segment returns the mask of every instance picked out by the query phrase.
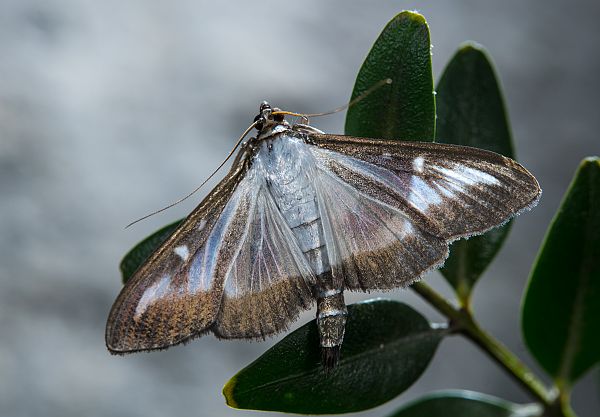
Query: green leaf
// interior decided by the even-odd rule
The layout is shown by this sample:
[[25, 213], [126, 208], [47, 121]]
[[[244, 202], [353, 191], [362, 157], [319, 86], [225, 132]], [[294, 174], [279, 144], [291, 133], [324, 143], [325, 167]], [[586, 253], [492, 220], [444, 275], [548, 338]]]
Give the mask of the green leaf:
[[[512, 158], [514, 154], [510, 130], [501, 89], [492, 64], [485, 50], [479, 45], [469, 43], [462, 46], [448, 64], [439, 82], [437, 89], [437, 121], [436, 142], [447, 143], [476, 147], [496, 152]], [[474, 285], [500, 249], [510, 229], [510, 223], [502, 227], [493, 229], [484, 235], [474, 237], [468, 240], [460, 240], [451, 245], [450, 255], [441, 271], [444, 276], [455, 289], [459, 298], [467, 306]]]
[[171, 235], [183, 220], [182, 219], [165, 226], [144, 239], [136, 245], [125, 255], [120, 264], [120, 269], [122, 276], [123, 283], [126, 283], [127, 281], [145, 260]]
[[522, 311], [522, 327], [527, 347], [544, 369], [552, 376], [559, 387], [566, 390], [591, 367], [600, 362], [600, 158], [586, 158], [581, 164], [550, 226], [530, 276]]
[[391, 139], [432, 141], [435, 130], [435, 103], [433, 91], [433, 82], [431, 66], [430, 39], [428, 26], [423, 16], [413, 12], [406, 11], [399, 14], [389, 22], [371, 49], [358, 74], [352, 96], [353, 100], [384, 79], [392, 79], [392, 84], [377, 89], [362, 100], [349, 108], [347, 115], [345, 129], [346, 135]]
[[505, 400], [477, 392], [458, 390], [448, 390], [432, 393], [410, 403], [388, 417], [506, 417], [528, 417], [541, 416], [543, 411], [539, 405], [535, 404], [531, 404], [521, 405], [509, 402]]
[[442, 337], [448, 332], [444, 329], [434, 329], [423, 316], [404, 303], [386, 300], [374, 300], [348, 306], [348, 321], [346, 327], [346, 335], [338, 366], [326, 376], [320, 363], [319, 340], [316, 324], [314, 320], [291, 333], [228, 381], [223, 390], [228, 405], [236, 408], [310, 414], [336, 414], [360, 411], [377, 406], [393, 398], [405, 390], [418, 379], [429, 363]]

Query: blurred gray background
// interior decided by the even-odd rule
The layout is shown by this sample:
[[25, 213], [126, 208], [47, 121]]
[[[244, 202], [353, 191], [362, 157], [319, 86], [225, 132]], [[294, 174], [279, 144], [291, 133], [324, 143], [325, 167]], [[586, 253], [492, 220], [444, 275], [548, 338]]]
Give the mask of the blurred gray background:
[[[545, 230], [581, 158], [600, 153], [600, 141], [597, 135], [600, 62], [600, 4], [597, 0], [565, 1], [405, 1], [232, 1], [0, 0], [0, 416], [238, 416], [250, 413], [227, 408], [220, 391], [226, 380], [280, 338], [258, 343], [217, 341], [212, 335], [164, 352], [111, 357], [103, 346], [106, 315], [121, 286], [117, 262], [131, 246], [157, 228], [188, 213], [209, 188], [180, 206], [124, 231], [123, 225], [180, 197], [198, 185], [220, 161], [256, 113], [260, 100], [268, 99], [277, 106], [300, 112], [322, 112], [348, 101], [359, 66], [386, 22], [403, 9], [418, 9], [428, 19], [432, 34], [434, 71], [437, 77], [460, 43], [472, 39], [488, 47], [503, 82], [519, 158], [539, 179], [544, 191], [540, 205], [517, 220], [503, 250], [476, 288], [474, 307], [482, 323], [537, 370], [520, 337], [519, 308], [524, 284]], [[468, 388], [525, 403], [529, 398], [477, 348], [457, 337], [445, 340], [425, 375], [405, 395], [362, 415], [383, 416], [406, 401], [433, 389]], [[598, 375], [591, 374], [574, 389], [575, 410], [582, 416], [598, 416]], [[409, 291], [399, 290], [385, 295], [411, 303], [435, 321], [442, 319]], [[324, 131], [342, 133], [344, 114], [313, 121]], [[433, 272], [427, 281], [444, 292], [448, 292], [438, 272]], [[311, 311], [295, 324], [300, 325], [313, 317]], [[370, 296], [352, 295], [352, 302]]]

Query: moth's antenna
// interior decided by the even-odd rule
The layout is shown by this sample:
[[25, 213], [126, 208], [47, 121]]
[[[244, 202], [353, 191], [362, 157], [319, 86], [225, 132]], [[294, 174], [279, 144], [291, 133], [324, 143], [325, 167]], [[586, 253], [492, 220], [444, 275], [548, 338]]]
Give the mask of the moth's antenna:
[[320, 113], [306, 114], [301, 114], [292, 112], [284, 111], [275, 111], [271, 114], [275, 115], [280, 114], [300, 117], [306, 120], [311, 117], [316, 117], [328, 115], [337, 113], [349, 108], [364, 99], [369, 95], [381, 87], [385, 85], [392, 85], [392, 78], [388, 78], [379, 81], [355, 98], [346, 104], [329, 111]]
[[258, 121], [255, 121], [247, 128], [241, 136], [236, 143], [234, 147], [227, 156], [217, 168], [195, 189], [191, 192], [185, 196], [170, 204], [160, 209], [146, 215], [128, 224], [125, 228], [126, 229], [135, 224], [152, 216], [162, 212], [184, 201], [190, 197], [203, 187], [223, 166], [231, 157], [243, 140], [252, 129], [257, 125]]
[[379, 81], [355, 98], [348, 103], [344, 105], [329, 111], [321, 113], [307, 114], [303, 116], [310, 117], [315, 117], [328, 115], [337, 113], [351, 107], [364, 99], [369, 95], [381, 87], [385, 85], [392, 85], [392, 78], [388, 78]]

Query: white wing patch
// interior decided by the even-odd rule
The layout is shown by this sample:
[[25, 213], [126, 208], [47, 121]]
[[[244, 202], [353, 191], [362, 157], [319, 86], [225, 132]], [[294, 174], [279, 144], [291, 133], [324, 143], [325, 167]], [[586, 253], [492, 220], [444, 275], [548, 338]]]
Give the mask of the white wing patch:
[[434, 165], [429, 168], [438, 172], [449, 179], [454, 180], [469, 186], [480, 184], [482, 183], [492, 185], [498, 185], [500, 181], [491, 175], [479, 170], [460, 164], [454, 163], [452, 169]]
[[425, 159], [421, 156], [417, 157], [413, 160], [413, 168], [417, 173], [422, 174], [424, 170]]
[[174, 248], [174, 253], [180, 257], [183, 261], [187, 261], [190, 255], [188, 246], [186, 245], [181, 245]]
[[226, 245], [232, 234], [237, 234], [246, 222], [248, 209], [253, 203], [256, 193], [250, 185], [254, 177], [250, 171], [247, 176], [239, 183], [237, 188], [230, 198], [213, 227], [203, 247], [197, 252], [193, 254], [188, 274], [187, 291], [192, 294], [202, 291], [209, 291], [215, 282], [215, 277], [219, 276], [220, 281], [224, 278], [222, 272], [219, 274], [219, 265], [223, 262], [228, 262], [226, 251], [230, 245]]
[[408, 201], [419, 210], [426, 213], [430, 205], [440, 205], [443, 200], [438, 192], [422, 178], [418, 176], [411, 176], [410, 183]]
[[137, 304], [133, 318], [136, 320], [140, 318], [145, 312], [148, 306], [153, 302], [155, 298], [160, 297], [166, 292], [168, 288], [170, 283], [171, 277], [170, 275], [164, 275], [162, 278], [154, 283], [145, 290], [138, 304]]

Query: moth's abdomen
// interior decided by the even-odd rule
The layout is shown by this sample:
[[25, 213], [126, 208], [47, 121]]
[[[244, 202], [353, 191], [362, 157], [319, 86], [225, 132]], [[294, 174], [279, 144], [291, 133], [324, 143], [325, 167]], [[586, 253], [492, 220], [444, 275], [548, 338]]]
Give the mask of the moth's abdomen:
[[292, 228], [292, 231], [296, 237], [300, 247], [312, 270], [317, 276], [330, 270], [330, 266], [326, 247], [323, 239], [321, 221], [318, 217], [313, 220], [309, 220], [299, 225]]
[[342, 279], [335, 280], [332, 273], [329, 256], [325, 242], [323, 226], [315, 187], [316, 163], [306, 144], [296, 138], [283, 135], [264, 144], [258, 155], [260, 162], [265, 170], [266, 185], [278, 209], [294, 236], [299, 247], [317, 279], [312, 291], [317, 301], [317, 322], [322, 352], [322, 361], [326, 370], [332, 369], [338, 361], [340, 350], [343, 340], [347, 312], [343, 296]]
[[319, 332], [320, 343], [322, 355], [322, 363], [327, 371], [335, 367], [339, 359], [340, 351], [344, 337], [347, 312], [342, 289], [335, 289], [334, 280], [330, 271], [319, 276], [319, 282], [317, 286], [317, 324]]
[[322, 224], [313, 181], [315, 165], [311, 155], [304, 149], [306, 145], [294, 138], [283, 137], [274, 140], [264, 145], [259, 154], [267, 179], [267, 186], [280, 212], [296, 238], [297, 243], [316, 276], [330, 270], [330, 264], [325, 243]]

